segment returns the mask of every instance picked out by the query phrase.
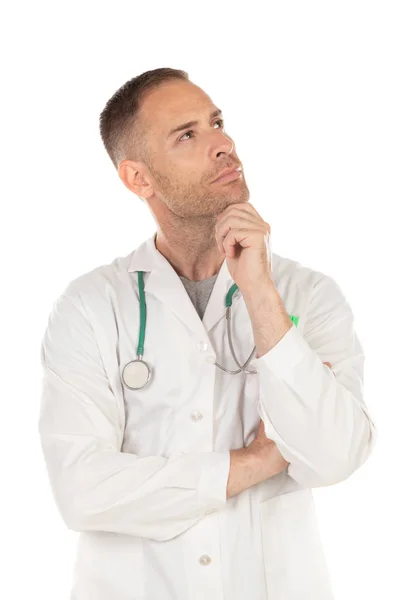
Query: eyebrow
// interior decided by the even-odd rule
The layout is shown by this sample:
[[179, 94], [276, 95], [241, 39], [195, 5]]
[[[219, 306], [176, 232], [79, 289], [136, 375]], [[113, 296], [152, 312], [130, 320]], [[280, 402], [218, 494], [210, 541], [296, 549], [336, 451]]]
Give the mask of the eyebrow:
[[[175, 133], [196, 125], [198, 125], [199, 121], [191, 121], [180, 125], [173, 129], [168, 133], [167, 138], [168, 140], [171, 136], [171, 135]], [[210, 115], [210, 120], [222, 114], [222, 111], [219, 109], [214, 110]]]

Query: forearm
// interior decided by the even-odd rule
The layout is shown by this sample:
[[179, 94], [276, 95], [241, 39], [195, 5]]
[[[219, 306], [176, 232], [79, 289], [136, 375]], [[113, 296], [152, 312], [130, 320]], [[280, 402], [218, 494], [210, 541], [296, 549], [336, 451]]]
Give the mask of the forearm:
[[268, 461], [260, 459], [246, 447], [241, 449], [230, 450], [230, 468], [227, 486], [227, 499], [240, 493], [276, 474], [273, 470], [273, 465], [268, 466]]
[[[361, 374], [364, 357], [361, 351], [357, 352], [358, 340], [352, 333], [354, 349], [346, 371], [346, 363], [335, 375], [321, 360], [321, 356], [311, 349], [297, 329], [293, 327], [278, 345], [258, 361], [260, 384], [259, 414], [265, 424], [266, 435], [276, 443], [282, 455], [291, 464], [287, 473], [302, 485], [308, 487], [331, 485], [344, 480], [363, 464], [371, 452], [376, 435], [375, 426], [364, 404]], [[323, 351], [335, 357], [335, 348], [327, 346]]]
[[[364, 353], [354, 329], [354, 316], [348, 302], [339, 287], [331, 278], [323, 277], [315, 284], [308, 308], [304, 310], [307, 317], [300, 331], [291, 322], [276, 288], [265, 282], [256, 289], [246, 290], [243, 294], [251, 320], [258, 354], [253, 363], [259, 373], [260, 390], [259, 413], [264, 423], [267, 437], [276, 443], [283, 457], [290, 463], [288, 474], [303, 486], [314, 487], [336, 483], [345, 479], [365, 462], [371, 452], [376, 436], [376, 428], [367, 411], [363, 397], [363, 375]], [[322, 363], [325, 357], [333, 362], [335, 374]]]
[[229, 471], [229, 452], [196, 452], [170, 456], [138, 456], [133, 454], [114, 451], [109, 446], [95, 449], [96, 441], [90, 438], [85, 449], [81, 440], [82, 436], [53, 435], [42, 430], [43, 448], [54, 495], [61, 515], [69, 528], [76, 531], [104, 531], [138, 536], [160, 541], [170, 539], [182, 533], [207, 514], [223, 508], [226, 504], [226, 489]]
[[267, 281], [256, 289], [250, 290], [245, 290], [242, 292], [251, 321], [252, 325], [254, 339], [257, 350], [256, 358], [263, 356], [280, 341], [285, 334], [293, 325], [279, 294], [273, 283]]

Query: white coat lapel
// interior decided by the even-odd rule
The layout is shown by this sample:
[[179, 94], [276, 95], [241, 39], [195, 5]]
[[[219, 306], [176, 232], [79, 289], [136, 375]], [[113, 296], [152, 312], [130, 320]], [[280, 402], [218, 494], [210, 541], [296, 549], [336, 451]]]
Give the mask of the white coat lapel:
[[[204, 339], [205, 333], [207, 334], [218, 321], [225, 316], [225, 297], [230, 287], [234, 283], [230, 276], [225, 259], [220, 269], [207, 305], [202, 322], [179, 276], [169, 262], [158, 250], [155, 245], [155, 233], [137, 248], [134, 253], [128, 269], [137, 280], [137, 271], [149, 272], [144, 277], [144, 287], [146, 295], [151, 294], [170, 310], [200, 339]], [[238, 290], [237, 296], [241, 295]]]

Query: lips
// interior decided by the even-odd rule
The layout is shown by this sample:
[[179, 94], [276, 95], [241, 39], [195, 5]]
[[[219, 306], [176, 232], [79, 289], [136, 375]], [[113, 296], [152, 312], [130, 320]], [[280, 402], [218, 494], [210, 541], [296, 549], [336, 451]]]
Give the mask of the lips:
[[231, 167], [223, 170], [214, 181], [215, 182], [224, 177], [228, 175], [231, 175], [236, 174], [242, 170], [242, 167]]

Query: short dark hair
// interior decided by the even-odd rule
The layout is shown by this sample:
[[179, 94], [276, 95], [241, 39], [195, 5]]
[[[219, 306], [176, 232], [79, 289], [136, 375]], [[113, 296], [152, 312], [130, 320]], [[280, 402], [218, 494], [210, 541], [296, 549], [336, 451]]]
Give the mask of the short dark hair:
[[126, 158], [130, 158], [134, 160], [146, 160], [148, 156], [145, 135], [138, 123], [139, 114], [145, 94], [149, 90], [157, 87], [163, 83], [173, 79], [190, 80], [187, 71], [170, 68], [160, 68], [147, 71], [131, 79], [121, 86], [108, 101], [100, 115], [100, 134], [106, 150], [117, 170], [120, 162]]

